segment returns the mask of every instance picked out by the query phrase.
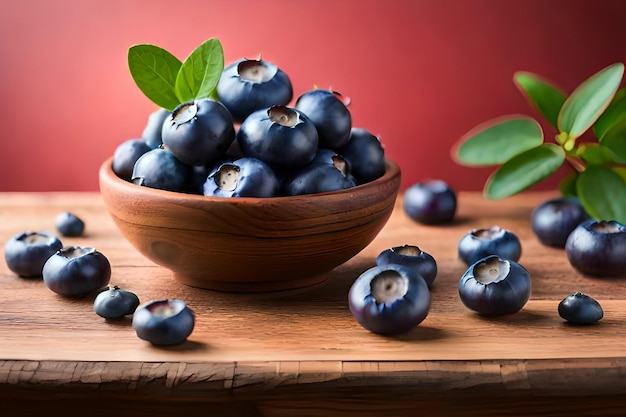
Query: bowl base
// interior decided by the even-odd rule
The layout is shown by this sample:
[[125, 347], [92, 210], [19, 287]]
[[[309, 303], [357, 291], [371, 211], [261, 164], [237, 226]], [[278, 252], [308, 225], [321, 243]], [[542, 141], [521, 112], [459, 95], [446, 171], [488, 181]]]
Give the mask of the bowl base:
[[175, 280], [185, 285], [192, 287], [222, 292], [249, 293], [274, 292], [301, 289], [309, 287], [313, 287], [324, 283], [330, 278], [331, 272], [295, 279], [271, 281], [260, 281], [256, 282], [252, 281], [231, 281], [207, 280], [206, 274], [198, 274], [197, 276], [173, 272], [172, 274]]

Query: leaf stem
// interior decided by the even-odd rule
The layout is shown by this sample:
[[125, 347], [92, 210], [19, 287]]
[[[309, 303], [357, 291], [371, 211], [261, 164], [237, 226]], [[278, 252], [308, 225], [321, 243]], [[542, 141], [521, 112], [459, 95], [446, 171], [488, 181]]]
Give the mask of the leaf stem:
[[585, 166], [584, 162], [582, 161], [578, 158], [566, 154], [566, 160], [573, 168], [575, 170], [580, 173], [584, 171], [586, 167]]

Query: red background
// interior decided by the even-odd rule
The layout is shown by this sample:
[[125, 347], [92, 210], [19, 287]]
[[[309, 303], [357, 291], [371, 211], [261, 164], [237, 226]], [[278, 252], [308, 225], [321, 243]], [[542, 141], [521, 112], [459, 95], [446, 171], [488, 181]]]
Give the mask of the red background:
[[[626, 0], [365, 0], [184, 0], [58, 0], [0, 1], [0, 191], [29, 191], [98, 190], [97, 168], [123, 140], [139, 136], [154, 105], [137, 89], [128, 71], [126, 57], [129, 46], [149, 42], [165, 48], [183, 60], [197, 45], [213, 36], [221, 40], [228, 63], [239, 58], [262, 56], [285, 70], [293, 80], [295, 97], [315, 86], [330, 87], [351, 98], [354, 124], [380, 135], [388, 157], [399, 163], [403, 171], [403, 188], [425, 178], [442, 178], [459, 190], [480, 190], [490, 170], [461, 167], [450, 159], [450, 148], [467, 130], [488, 119], [510, 113], [525, 113], [536, 117], [511, 81], [515, 70], [532, 71], [553, 80], [569, 91], [595, 72], [612, 63], [626, 60]], [[554, 187], [555, 177], [537, 188]]]

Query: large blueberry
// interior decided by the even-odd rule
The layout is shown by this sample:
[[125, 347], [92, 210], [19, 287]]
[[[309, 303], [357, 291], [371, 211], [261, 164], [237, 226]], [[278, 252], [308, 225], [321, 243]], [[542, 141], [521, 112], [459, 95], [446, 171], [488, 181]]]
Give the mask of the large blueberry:
[[390, 264], [400, 264], [411, 268], [417, 271], [425, 280], [429, 287], [434, 283], [438, 270], [437, 263], [433, 256], [428, 253], [422, 251], [417, 245], [405, 245], [392, 247], [380, 252], [376, 259], [377, 265], [382, 266]]
[[137, 160], [145, 153], [153, 149], [148, 143], [141, 139], [129, 139], [117, 146], [114, 153], [112, 163], [112, 170], [118, 177], [127, 181], [131, 181], [134, 166]]
[[184, 342], [192, 332], [195, 324], [195, 313], [188, 307], [184, 301], [177, 299], [160, 299], [151, 301], [138, 307], [133, 315], [132, 324], [133, 328], [140, 339], [145, 340], [155, 345], [160, 346], [175, 345]]
[[290, 107], [276, 105], [267, 109], [259, 110], [251, 114], [242, 124], [237, 134], [237, 141], [242, 152], [245, 156], [259, 159], [273, 167], [297, 167], [307, 165], [315, 155], [318, 147], [318, 134], [314, 124], [301, 112]]
[[4, 252], [6, 262], [9, 269], [18, 275], [24, 277], [41, 277], [43, 267], [48, 258], [53, 255], [63, 247], [62, 243], [58, 237], [51, 233], [46, 231], [24, 231], [13, 236], [5, 242]]
[[319, 89], [315, 89], [304, 93], [297, 99], [295, 107], [306, 115], [313, 123], [316, 127], [319, 135], [319, 139], [320, 147], [333, 149], [337, 150], [343, 146], [349, 141], [352, 125], [352, 117], [340, 94], [334, 91]]
[[82, 297], [106, 286], [109, 282], [111, 275], [111, 266], [107, 258], [93, 247], [70, 246], [61, 249], [49, 258], [44, 265], [42, 272], [44, 282], [49, 289], [60, 295], [71, 297]]
[[172, 191], [184, 191], [189, 183], [192, 172], [191, 167], [178, 160], [174, 154], [167, 149], [157, 148], [142, 155], [135, 164], [132, 176], [132, 182], [138, 185], [147, 187]]
[[295, 171], [292, 175], [284, 177], [282, 181], [282, 194], [291, 196], [307, 194], [313, 194], [347, 189], [356, 186], [356, 179], [350, 174], [350, 165], [344, 158], [337, 154], [329, 158], [323, 153], [317, 155], [318, 161], [314, 158], [313, 162], [306, 166]]
[[351, 162], [352, 168], [352, 173], [360, 185], [374, 180], [382, 176], [386, 172], [384, 149], [379, 139], [367, 130], [363, 128], [353, 127], [351, 130], [350, 139], [338, 152]]
[[267, 61], [260, 60], [241, 59], [229, 65], [224, 69], [217, 86], [217, 92], [220, 100], [231, 113], [235, 121], [242, 122], [255, 111], [268, 108], [274, 105], [287, 105], [293, 97], [293, 91], [291, 82], [287, 74], [275, 65]]
[[541, 243], [548, 246], [564, 248], [569, 234], [582, 222], [589, 219], [589, 216], [578, 199], [574, 197], [555, 197], [547, 200], [541, 203], [533, 209], [531, 216], [531, 226], [534, 233]]
[[490, 255], [496, 255], [514, 261], [518, 261], [521, 256], [521, 243], [516, 234], [509, 230], [496, 226], [487, 228], [474, 229], [470, 231], [461, 238], [458, 244], [458, 257], [468, 265], [472, 264], [480, 259]]
[[403, 195], [403, 209], [408, 216], [419, 223], [431, 225], [435, 225], [449, 223], [454, 219], [457, 207], [457, 198], [455, 190], [450, 187], [445, 181], [439, 180], [429, 180], [415, 183], [406, 189]]
[[152, 112], [149, 116], [141, 136], [142, 140], [148, 144], [153, 149], [159, 147], [162, 143], [162, 131], [163, 123], [171, 113], [168, 109], [161, 108]]
[[277, 194], [279, 187], [279, 182], [271, 167], [262, 161], [255, 158], [249, 158], [245, 157], [234, 161], [222, 164], [216, 171], [209, 176], [204, 184], [204, 195], [210, 196], [233, 197], [273, 197]]
[[162, 136], [163, 144], [182, 162], [188, 165], [201, 165], [213, 163], [223, 157], [235, 138], [235, 131], [232, 116], [223, 104], [217, 101], [205, 98], [195, 100], [180, 104], [163, 123]]
[[405, 266], [396, 264], [390, 264], [383, 266], [376, 266], [367, 270], [358, 277], [349, 290], [348, 297], [350, 311], [359, 324], [371, 332], [382, 334], [400, 334], [408, 331], [423, 321], [429, 313], [431, 298], [429, 289], [425, 281], [415, 270]]
[[572, 231], [566, 242], [565, 250], [570, 264], [581, 273], [594, 276], [619, 276], [626, 277], [626, 226], [616, 221], [611, 221], [590, 219], [583, 222]]
[[496, 255], [492, 255], [481, 259], [472, 264], [463, 275], [458, 284], [458, 293], [463, 304], [468, 308], [481, 314], [490, 315], [502, 315], [515, 313], [522, 309], [529, 299], [532, 291], [531, 279], [527, 270], [519, 264], [509, 259], [502, 258]]

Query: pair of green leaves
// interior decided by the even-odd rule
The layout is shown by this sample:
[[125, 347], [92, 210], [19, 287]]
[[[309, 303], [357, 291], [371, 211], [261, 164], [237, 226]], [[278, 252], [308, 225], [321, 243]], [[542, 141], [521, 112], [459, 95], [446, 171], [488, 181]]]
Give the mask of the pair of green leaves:
[[[544, 143], [544, 134], [538, 122], [532, 118], [522, 115], [512, 115], [492, 120], [475, 128], [462, 137], [453, 150], [453, 157], [460, 163], [472, 166], [499, 166], [486, 182], [484, 192], [487, 199], [500, 199], [513, 195], [524, 190], [548, 177], [568, 160], [577, 171], [562, 184], [561, 191], [578, 197], [589, 214], [597, 218], [610, 219], [626, 222], [626, 177], [623, 173], [626, 160], [626, 89], [618, 90], [624, 73], [624, 64], [617, 63], [603, 69], [582, 83], [568, 96], [552, 83], [532, 73], [519, 72], [514, 75], [514, 82], [533, 107], [539, 111], [558, 133], [555, 138], [555, 143]], [[597, 143], [577, 143], [578, 139], [592, 127], [594, 133], [598, 139]]]
[[163, 48], [149, 44], [143, 44], [132, 46], [128, 52], [128, 67], [135, 82], [144, 95], [159, 106], [171, 111], [180, 104], [194, 99], [205, 98], [217, 99], [216, 87], [224, 68], [224, 55], [222, 46], [219, 40], [215, 38], [211, 38], [201, 44], [182, 62], [172, 54]]

